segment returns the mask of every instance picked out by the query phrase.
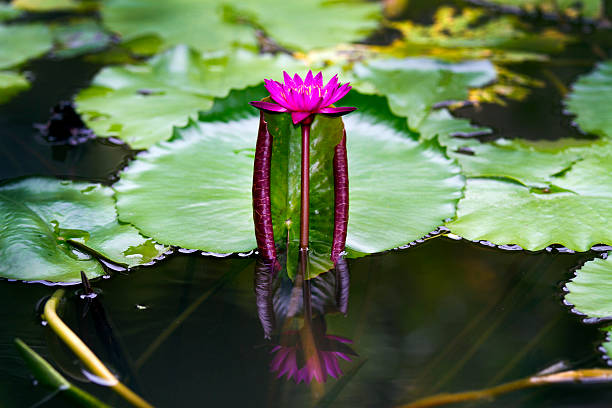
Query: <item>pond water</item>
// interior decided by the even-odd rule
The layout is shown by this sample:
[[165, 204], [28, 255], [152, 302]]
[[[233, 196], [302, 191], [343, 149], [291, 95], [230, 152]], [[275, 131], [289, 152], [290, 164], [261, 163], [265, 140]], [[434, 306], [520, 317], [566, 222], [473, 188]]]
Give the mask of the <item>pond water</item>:
[[[108, 324], [100, 328], [91, 313], [80, 319], [83, 303], [76, 294], [79, 288], [71, 287], [64, 317], [83, 336], [98, 329], [105, 335], [89, 339], [92, 347], [136, 391], [157, 406], [312, 406], [323, 396], [319, 406], [392, 406], [433, 394], [483, 388], [532, 375], [551, 366], [570, 368], [602, 367], [606, 364], [597, 348], [604, 335], [594, 325], [586, 325], [562, 303], [562, 285], [573, 276], [573, 270], [600, 253], [562, 253], [554, 249], [537, 253], [505, 250], [463, 240], [441, 237], [401, 250], [350, 260], [351, 284], [348, 315], [326, 314], [327, 333], [353, 340], [351, 347], [358, 355], [339, 364], [347, 377], [322, 384], [295, 384], [270, 372], [272, 346], [265, 339], [257, 316], [253, 286], [254, 257], [234, 256], [223, 258], [176, 252], [154, 266], [136, 268], [130, 273], [114, 272], [112, 278], [93, 281]], [[46, 122], [51, 107], [87, 86], [100, 67], [77, 59], [62, 61], [44, 60], [30, 62], [28, 69], [37, 79], [31, 88], [0, 108], [0, 181], [31, 175], [45, 175], [110, 183], [135, 153], [125, 146], [97, 138], [75, 146], [49, 145], [32, 125]], [[117, 407], [125, 405], [112, 392], [85, 381], [74, 359], [41, 322], [36, 304], [54, 292], [54, 287], [1, 280], [0, 285], [0, 405], [8, 407], [67, 406], [65, 401], [36, 386], [12, 343], [17, 336], [58, 367], [79, 386]], [[587, 36], [548, 63], [520, 64], [514, 69], [544, 81], [545, 87], [535, 90], [524, 102], [510, 102], [506, 108], [490, 105], [460, 108], [455, 114], [491, 127], [505, 136], [548, 140], [581, 136], [562, 112], [560, 83], [566, 87], [596, 63], [592, 37]], [[612, 396], [609, 384], [565, 385], [517, 391], [473, 406], [500, 407], [605, 407]], [[174, 330], [165, 338], [160, 337], [168, 329]]]

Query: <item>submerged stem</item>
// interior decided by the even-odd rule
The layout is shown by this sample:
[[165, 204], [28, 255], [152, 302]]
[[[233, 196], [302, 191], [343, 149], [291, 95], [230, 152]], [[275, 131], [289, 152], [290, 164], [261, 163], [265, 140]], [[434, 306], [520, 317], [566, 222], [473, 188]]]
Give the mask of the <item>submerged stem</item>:
[[77, 356], [82, 363], [96, 376], [103, 380], [111, 388], [134, 406], [141, 408], [153, 407], [147, 402], [120, 382], [97, 357], [69, 327], [61, 320], [56, 311], [59, 303], [65, 292], [63, 289], [58, 289], [46, 303], [44, 307], [43, 317], [47, 322], [49, 326], [57, 335]]
[[569, 383], [608, 382], [612, 381], [612, 369], [585, 369], [583, 370], [573, 370], [545, 375], [537, 375], [506, 383], [482, 390], [469, 391], [456, 393], [452, 394], [448, 393], [443, 393], [418, 400], [408, 404], [403, 405], [396, 408], [420, 408], [440, 406], [455, 403], [485, 399], [490, 399], [496, 396], [521, 389], [552, 384]]

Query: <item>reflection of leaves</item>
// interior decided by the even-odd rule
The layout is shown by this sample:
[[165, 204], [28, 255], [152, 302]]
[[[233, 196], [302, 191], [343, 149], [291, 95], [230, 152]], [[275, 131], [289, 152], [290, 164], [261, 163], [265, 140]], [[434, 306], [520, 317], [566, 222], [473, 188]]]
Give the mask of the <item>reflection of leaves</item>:
[[359, 40], [376, 28], [381, 8], [375, 4], [353, 0], [341, 2], [327, 2], [320, 0], [304, 0], [297, 2], [287, 2], [283, 0], [229, 0], [222, 3], [217, 1], [182, 0], [170, 3], [151, 0], [130, 3], [122, 0], [111, 0], [103, 4], [102, 11], [103, 19], [110, 29], [117, 32], [128, 40], [142, 36], [154, 34], [162, 38], [168, 46], [186, 44], [201, 51], [228, 49], [233, 45], [256, 46], [253, 26], [264, 27], [267, 33], [280, 44], [302, 50], [334, 45], [339, 42], [349, 42]]
[[206, 110], [212, 106], [212, 96], [223, 97], [231, 90], [258, 84], [263, 77], [278, 77], [283, 68], [291, 70], [304, 65], [287, 56], [261, 56], [241, 49], [231, 53], [200, 54], [182, 45], [150, 59], [145, 65], [138, 65], [106, 68], [94, 79], [93, 86], [81, 92], [76, 99], [77, 107], [86, 122], [98, 135], [119, 137], [127, 142], [134, 148], [146, 148], [155, 143], [170, 138], [173, 126], [182, 126], [200, 110]]
[[7, 71], [0, 71], [0, 104], [7, 101], [20, 92], [29, 88], [29, 83], [24, 75], [19, 74], [15, 72]]
[[573, 91], [567, 98], [567, 107], [570, 112], [576, 115], [576, 122], [583, 131], [607, 138], [612, 138], [612, 116], [610, 113], [610, 106], [612, 102], [612, 59], [599, 64], [595, 70], [591, 73], [582, 77], [572, 85]]
[[540, 60], [546, 57], [542, 54], [560, 51], [569, 38], [556, 31], [547, 29], [539, 33], [529, 33], [524, 23], [513, 16], [504, 16], [486, 20], [485, 10], [464, 8], [459, 15], [452, 7], [442, 7], [436, 12], [432, 26], [422, 26], [409, 21], [394, 23], [393, 27], [399, 29], [404, 37], [388, 47], [380, 48], [383, 52], [398, 56], [428, 55], [438, 58], [456, 61], [466, 59], [487, 58], [497, 62], [518, 62], [528, 60]]
[[568, 170], [555, 177], [551, 177], [551, 186], [546, 188], [532, 189], [509, 181], [490, 179], [472, 179], [468, 180], [465, 196], [459, 203], [456, 219], [448, 224], [452, 232], [472, 240], [486, 240], [498, 244], [516, 244], [528, 250], [540, 250], [552, 244], [560, 244], [577, 251], [586, 251], [596, 244], [612, 244], [612, 222], [608, 216], [611, 212], [612, 180], [610, 165], [612, 157], [608, 154], [589, 156], [576, 163]]
[[52, 48], [51, 36], [47, 27], [41, 24], [28, 24], [26, 25], [0, 25], [0, 44], [3, 44], [0, 48], [0, 69], [7, 68], [17, 65], [29, 59], [42, 55]]
[[3, 261], [0, 267], [0, 276], [23, 280], [80, 281], [80, 271], [84, 270], [90, 278], [99, 276], [104, 273], [98, 262], [80, 251], [81, 247], [114, 262], [128, 266], [135, 266], [151, 262], [163, 253], [164, 248], [143, 237], [131, 226], [118, 223], [111, 189], [96, 184], [80, 183], [40, 178], [32, 178], [4, 185], [0, 189], [0, 250]]

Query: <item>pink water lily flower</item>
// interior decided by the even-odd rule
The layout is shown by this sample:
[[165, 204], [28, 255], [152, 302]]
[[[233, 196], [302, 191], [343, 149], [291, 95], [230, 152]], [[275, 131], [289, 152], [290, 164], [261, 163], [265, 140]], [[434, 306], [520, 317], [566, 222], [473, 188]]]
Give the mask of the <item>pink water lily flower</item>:
[[351, 87], [348, 83], [340, 85], [336, 74], [324, 87], [321, 72], [314, 76], [310, 70], [304, 80], [296, 73], [293, 78], [284, 71], [284, 84], [270, 79], [264, 80], [266, 89], [270, 92], [271, 99], [276, 103], [261, 101], [250, 102], [251, 105], [259, 109], [270, 112], [291, 112], [293, 124], [297, 124], [317, 113], [332, 116], [340, 116], [354, 111], [356, 107], [333, 107], [329, 106], [342, 98], [350, 91]]

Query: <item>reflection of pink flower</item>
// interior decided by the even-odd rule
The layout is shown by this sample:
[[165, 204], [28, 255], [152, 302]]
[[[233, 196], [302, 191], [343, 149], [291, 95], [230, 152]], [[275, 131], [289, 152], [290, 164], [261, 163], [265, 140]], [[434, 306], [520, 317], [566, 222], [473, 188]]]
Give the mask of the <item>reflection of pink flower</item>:
[[271, 362], [270, 367], [272, 372], [278, 372], [277, 379], [287, 374], [287, 379], [292, 379], [298, 384], [303, 381], [307, 384], [311, 382], [313, 378], [322, 383], [326, 381], [328, 375], [336, 379], [343, 375], [339, 365], [339, 357], [347, 361], [351, 361], [351, 356], [358, 355], [346, 344], [352, 344], [351, 340], [337, 336], [329, 335], [325, 335], [317, 341], [316, 349], [316, 353], [310, 356], [306, 356], [297, 332], [291, 332], [286, 334], [295, 341], [290, 345], [277, 345], [271, 351], [271, 353], [276, 353]]
[[333, 107], [329, 106], [342, 98], [350, 91], [351, 87], [348, 83], [340, 86], [336, 75], [323, 87], [322, 72], [313, 77], [313, 72], [309, 71], [304, 80], [296, 73], [293, 78], [284, 71], [284, 84], [276, 81], [265, 79], [265, 87], [270, 93], [270, 97], [275, 103], [260, 101], [249, 102], [251, 105], [259, 109], [272, 112], [290, 112], [294, 124], [300, 123], [311, 115], [318, 113], [333, 116], [340, 116], [355, 111], [356, 107]]

